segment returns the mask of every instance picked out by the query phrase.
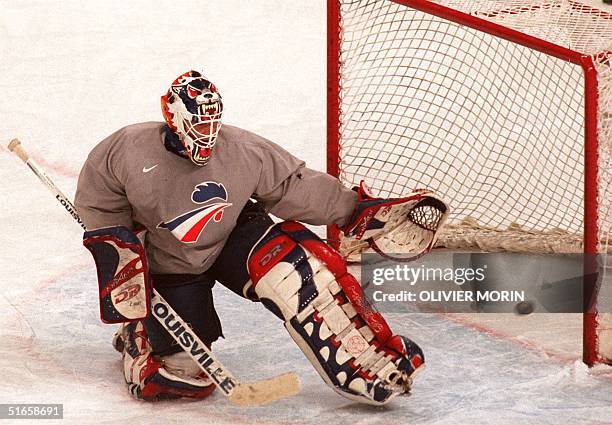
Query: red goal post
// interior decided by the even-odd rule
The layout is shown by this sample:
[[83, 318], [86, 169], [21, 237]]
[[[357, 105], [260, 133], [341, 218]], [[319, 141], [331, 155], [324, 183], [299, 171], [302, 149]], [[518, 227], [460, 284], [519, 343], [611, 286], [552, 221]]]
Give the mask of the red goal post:
[[[610, 232], [612, 217], [612, 15], [573, 0], [328, 0], [328, 108], [327, 112], [328, 172], [350, 186], [363, 179], [381, 196], [399, 196], [417, 186], [433, 189], [449, 202], [452, 212], [448, 225], [438, 244], [452, 248], [476, 248], [488, 251], [611, 253]], [[612, 362], [612, 318], [593, 307], [584, 316], [584, 362]], [[612, 266], [604, 255], [600, 257], [598, 286], [612, 286]]]

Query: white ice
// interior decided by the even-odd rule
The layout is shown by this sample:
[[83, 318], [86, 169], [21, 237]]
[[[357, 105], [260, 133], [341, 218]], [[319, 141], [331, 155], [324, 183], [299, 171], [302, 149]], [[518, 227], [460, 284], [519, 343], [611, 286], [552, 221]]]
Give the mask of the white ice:
[[[612, 374], [608, 368], [587, 369], [578, 361], [579, 346], [567, 356], [550, 356], [548, 351], [522, 343], [525, 335], [485, 333], [435, 315], [396, 313], [388, 315], [393, 329], [416, 340], [426, 351], [428, 368], [417, 378], [412, 397], [398, 399], [386, 408], [370, 408], [345, 401], [325, 386], [276, 319], [260, 305], [249, 303], [221, 288], [216, 288], [216, 300], [226, 339], [213, 346], [220, 359], [240, 378], [253, 380], [293, 369], [299, 373], [304, 389], [296, 396], [266, 407], [248, 409], [231, 406], [219, 393], [204, 401], [177, 401], [152, 404], [134, 400], [127, 392], [121, 372], [120, 358], [109, 343], [115, 327], [101, 324], [98, 317], [97, 288], [92, 260], [81, 244], [81, 230], [26, 167], [4, 149], [0, 153], [0, 184], [2, 188], [0, 266], [3, 274], [0, 284], [0, 403], [64, 403], [65, 423], [112, 423], [139, 424], [194, 423], [219, 424], [249, 423], [430, 424], [545, 424], [612, 423]], [[0, 143], [3, 147], [16, 136], [68, 195], [73, 196], [79, 169], [91, 148], [110, 132], [130, 123], [160, 119], [159, 98], [175, 75], [192, 68], [202, 68], [222, 91], [226, 108], [225, 120], [264, 135], [304, 159], [312, 168], [325, 169], [325, 6], [322, 0], [182, 1], [0, 0]], [[558, 327], [551, 338], [565, 340], [565, 329]]]

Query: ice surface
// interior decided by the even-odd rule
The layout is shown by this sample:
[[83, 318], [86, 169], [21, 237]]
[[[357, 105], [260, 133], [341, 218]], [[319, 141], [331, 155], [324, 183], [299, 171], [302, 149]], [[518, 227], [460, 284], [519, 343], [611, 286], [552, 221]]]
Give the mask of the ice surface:
[[[589, 371], [573, 358], [548, 357], [547, 351], [519, 343], [521, 335], [486, 334], [436, 315], [389, 314], [392, 328], [415, 339], [425, 349], [428, 367], [416, 381], [413, 395], [383, 408], [365, 407], [343, 400], [324, 385], [276, 319], [260, 305], [246, 302], [218, 286], [216, 300], [227, 339], [213, 346], [222, 361], [241, 379], [252, 380], [290, 370], [298, 371], [304, 388], [299, 395], [268, 407], [248, 409], [231, 406], [219, 393], [202, 402], [178, 401], [151, 404], [132, 400], [123, 383], [119, 357], [109, 343], [115, 327], [99, 323], [95, 274], [90, 256], [80, 244], [81, 231], [28, 169], [4, 149], [0, 153], [0, 184], [2, 188], [0, 265], [2, 272], [0, 343], [0, 403], [65, 403], [65, 423], [205, 423], [209, 424], [258, 423], [423, 424], [612, 423], [612, 375], [607, 367]], [[202, 68], [221, 89], [226, 105], [226, 121], [261, 133], [307, 161], [312, 168], [324, 169], [325, 109], [325, 8], [322, 0], [259, 0], [252, 2], [233, 0], [199, 2], [175, 1], [150, 1], [0, 0], [0, 88], [4, 96], [0, 108], [0, 143], [3, 147], [16, 136], [69, 196], [73, 196], [78, 172], [90, 149], [106, 135], [125, 124], [160, 119], [158, 98], [176, 75], [190, 68]], [[557, 329], [557, 338], [564, 338], [563, 329]]]
[[114, 328], [99, 322], [95, 297], [95, 275], [93, 270], [76, 267], [46, 281], [30, 284], [27, 293], [19, 297], [6, 296], [1, 303], [5, 319], [2, 331], [2, 356], [3, 384], [0, 388], [0, 402], [33, 402], [64, 403], [66, 420], [76, 423], [110, 423], [121, 419], [125, 423], [184, 423], [190, 420], [214, 424], [257, 423], [428, 424], [464, 423], [468, 424], [565, 423], [570, 424], [603, 422], [612, 418], [612, 375], [589, 372], [581, 363], [560, 363], [508, 341], [503, 341], [431, 315], [390, 314], [389, 318], [393, 329], [412, 337], [426, 348], [428, 366], [417, 379], [412, 396], [397, 400], [385, 408], [365, 407], [342, 399], [324, 385], [286, 333], [278, 320], [260, 305], [243, 300], [221, 287], [215, 288], [217, 306], [227, 338], [212, 347], [236, 376], [248, 381], [294, 369], [301, 377], [303, 390], [296, 396], [269, 406], [249, 409], [230, 405], [220, 393], [202, 402], [176, 401], [152, 404], [133, 400], [124, 387], [119, 357], [109, 344]]

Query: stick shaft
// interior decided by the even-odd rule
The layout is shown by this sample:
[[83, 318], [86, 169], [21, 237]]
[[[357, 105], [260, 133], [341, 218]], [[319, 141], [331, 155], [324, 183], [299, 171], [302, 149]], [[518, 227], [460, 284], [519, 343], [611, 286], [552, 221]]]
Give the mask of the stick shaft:
[[54, 183], [46, 174], [42, 169], [27, 153], [21, 145], [21, 143], [18, 139], [14, 139], [8, 144], [8, 149], [17, 155], [29, 168], [50, 191], [52, 192], [56, 199], [84, 230], [87, 230], [84, 224], [77, 213], [76, 209], [70, 200]]
[[[162, 325], [166, 330], [210, 378], [223, 394], [228, 397], [232, 395], [234, 389], [240, 385], [238, 381], [224, 365], [218, 360], [201, 340], [155, 289], [153, 289], [153, 296], [151, 302], [151, 313]], [[173, 322], [180, 325], [173, 331], [168, 325]]]

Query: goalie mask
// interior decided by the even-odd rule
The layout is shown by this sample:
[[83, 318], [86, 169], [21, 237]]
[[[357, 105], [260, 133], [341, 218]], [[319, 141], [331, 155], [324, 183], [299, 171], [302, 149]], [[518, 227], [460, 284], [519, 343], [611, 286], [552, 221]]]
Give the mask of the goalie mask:
[[198, 71], [188, 71], [180, 76], [174, 81], [166, 94], [161, 97], [162, 113], [167, 124], [173, 132], [177, 135], [185, 150], [185, 154], [190, 158], [192, 162], [199, 166], [207, 164], [210, 159], [221, 125], [221, 119], [223, 108], [221, 96], [215, 86]]

